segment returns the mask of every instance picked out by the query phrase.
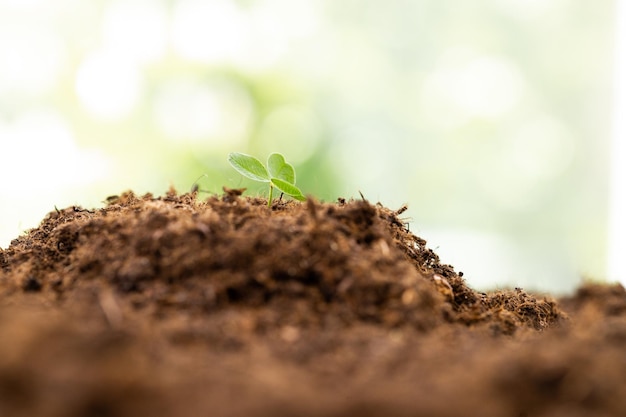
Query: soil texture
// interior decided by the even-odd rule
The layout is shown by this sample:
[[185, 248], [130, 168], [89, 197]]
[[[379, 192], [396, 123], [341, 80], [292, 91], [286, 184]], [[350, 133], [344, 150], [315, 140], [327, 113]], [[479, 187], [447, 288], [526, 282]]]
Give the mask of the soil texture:
[[202, 199], [195, 194], [137, 195], [130, 192], [108, 198], [106, 207], [94, 210], [72, 207], [50, 212], [37, 228], [14, 240], [8, 248], [0, 250], [0, 416], [86, 417], [91, 416], [397, 416], [570, 417], [626, 416], [626, 293], [620, 285], [584, 285], [571, 297], [555, 299], [515, 289], [481, 294], [466, 285], [464, 279], [407, 229], [402, 213], [362, 199], [332, 203], [277, 201], [269, 208], [265, 199], [244, 197], [241, 190], [224, 189], [225, 194]]

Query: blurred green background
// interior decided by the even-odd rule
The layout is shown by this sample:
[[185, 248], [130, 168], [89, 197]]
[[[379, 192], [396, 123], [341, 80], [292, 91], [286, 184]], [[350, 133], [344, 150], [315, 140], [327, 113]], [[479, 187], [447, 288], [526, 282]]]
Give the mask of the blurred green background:
[[247, 187], [250, 195], [265, 194], [264, 186], [244, 181], [226, 162], [228, 151], [246, 152], [263, 159], [271, 152], [281, 152], [295, 165], [301, 190], [326, 201], [360, 196], [396, 209], [407, 202], [411, 231], [427, 240], [445, 262], [464, 272], [469, 284], [484, 289], [517, 286], [551, 292], [571, 291], [584, 276], [602, 280], [606, 275], [608, 174], [613, 69], [614, 1], [594, 2], [575, 0], [377, 1], [367, 0], [0, 0], [0, 247], [8, 247], [10, 240], [37, 224], [48, 211], [69, 205], [100, 206], [107, 196], [125, 191], [164, 193], [170, 185], [186, 192], [201, 174], [200, 188], [220, 194], [222, 186]]

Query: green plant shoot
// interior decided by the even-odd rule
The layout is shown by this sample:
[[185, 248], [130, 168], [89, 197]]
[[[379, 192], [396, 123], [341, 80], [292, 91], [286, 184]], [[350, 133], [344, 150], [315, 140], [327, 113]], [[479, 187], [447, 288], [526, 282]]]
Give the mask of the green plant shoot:
[[267, 168], [256, 158], [252, 156], [240, 153], [229, 153], [228, 160], [235, 170], [245, 177], [257, 181], [269, 183], [270, 188], [268, 200], [268, 207], [271, 207], [274, 187], [283, 193], [288, 195], [297, 200], [302, 201], [307, 200], [299, 188], [295, 186], [296, 177], [294, 169], [292, 165], [286, 162], [284, 156], [278, 153], [273, 153], [268, 157], [267, 164]]

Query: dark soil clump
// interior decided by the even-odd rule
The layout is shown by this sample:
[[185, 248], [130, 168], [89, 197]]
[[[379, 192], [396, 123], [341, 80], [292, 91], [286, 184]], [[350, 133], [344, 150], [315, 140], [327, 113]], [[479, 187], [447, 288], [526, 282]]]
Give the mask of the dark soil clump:
[[200, 201], [195, 194], [138, 197], [130, 192], [109, 198], [107, 207], [95, 210], [72, 207], [51, 212], [41, 224], [0, 252], [0, 416], [167, 416], [174, 415], [449, 416], [626, 416], [626, 294], [621, 286], [585, 286], [575, 296], [557, 301], [518, 289], [484, 294], [471, 289], [451, 266], [443, 264], [425, 241], [409, 232], [398, 212], [361, 200], [334, 203], [278, 201], [269, 209], [265, 200], [241, 196], [241, 190], [225, 190], [225, 195]]

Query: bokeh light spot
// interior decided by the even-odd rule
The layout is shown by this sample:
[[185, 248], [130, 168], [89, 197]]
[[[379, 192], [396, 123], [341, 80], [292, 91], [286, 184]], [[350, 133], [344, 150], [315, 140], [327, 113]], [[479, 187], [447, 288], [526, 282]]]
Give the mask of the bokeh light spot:
[[175, 49], [183, 58], [208, 63], [224, 63], [229, 62], [240, 53], [244, 45], [248, 26], [243, 13], [234, 2], [223, 0], [213, 0], [209, 1], [197, 0], [181, 0], [175, 4], [173, 15], [172, 43]]
[[551, 118], [544, 116], [526, 123], [511, 137], [511, 153], [513, 164], [513, 168], [521, 174], [535, 181], [543, 181], [551, 179], [563, 173], [572, 164], [576, 150], [573, 136], [563, 124]]
[[111, 2], [107, 7], [103, 19], [103, 36], [105, 47], [120, 54], [125, 55], [126, 59], [134, 59], [140, 62], [151, 62], [160, 59], [163, 55], [167, 46], [168, 24], [167, 11], [162, 2], [146, 0], [119, 0]]
[[140, 72], [136, 65], [126, 60], [124, 56], [110, 52], [101, 51], [88, 56], [82, 63], [78, 71], [75, 84], [76, 92], [83, 106], [94, 116], [104, 120], [111, 121], [120, 119], [128, 115], [134, 108], [139, 100], [142, 88], [142, 80]]
[[476, 171], [480, 187], [491, 202], [502, 209], [518, 211], [531, 210], [541, 204], [542, 196], [555, 187], [555, 181], [572, 163], [577, 150], [571, 134], [563, 124], [548, 115], [539, 115], [520, 126], [517, 130], [504, 136], [491, 147], [488, 153], [482, 156], [481, 169]]
[[[514, 64], [503, 58], [492, 56], [480, 56], [469, 59], [460, 59], [466, 62], [445, 63], [425, 79], [422, 95], [422, 106], [425, 110], [425, 115], [442, 127], [453, 127], [466, 122], [469, 118], [476, 117], [488, 119], [495, 119], [513, 110], [522, 97], [524, 82], [522, 77]], [[453, 53], [457, 52], [455, 47]]]
[[41, 110], [23, 114], [20, 118], [10, 124], [0, 125], [0, 135], [3, 140], [2, 145], [3, 149], [0, 153], [0, 174], [3, 178], [14, 177], [19, 173], [19, 178], [13, 181], [9, 181], [3, 184], [3, 190], [9, 190], [17, 195], [32, 193], [32, 189], [53, 176], [56, 188], [87, 184], [106, 175], [107, 165], [105, 158], [99, 153], [88, 152], [81, 149], [76, 145], [74, 136], [66, 121], [53, 111]]
[[247, 135], [254, 108], [249, 94], [241, 87], [233, 82], [222, 80], [208, 83], [194, 80], [181, 78], [164, 84], [158, 91], [155, 101], [154, 110], [155, 124], [170, 140], [181, 141], [204, 142], [206, 145], [232, 147], [242, 142]]
[[26, 28], [15, 25], [0, 25], [0, 92], [15, 91], [36, 95], [44, 94], [52, 88], [57, 81], [66, 59], [66, 51], [60, 39], [55, 34], [40, 28]]
[[494, 6], [506, 14], [518, 19], [530, 19], [537, 18], [554, 11], [558, 11], [563, 9], [564, 5], [569, 0], [494, 0]]

